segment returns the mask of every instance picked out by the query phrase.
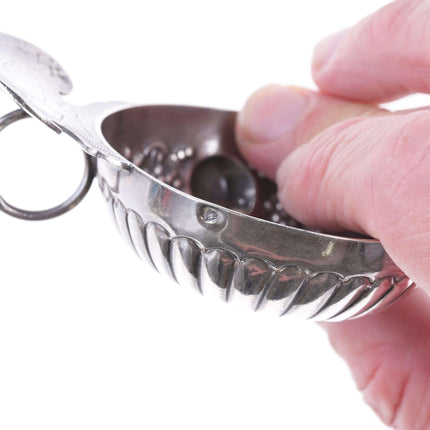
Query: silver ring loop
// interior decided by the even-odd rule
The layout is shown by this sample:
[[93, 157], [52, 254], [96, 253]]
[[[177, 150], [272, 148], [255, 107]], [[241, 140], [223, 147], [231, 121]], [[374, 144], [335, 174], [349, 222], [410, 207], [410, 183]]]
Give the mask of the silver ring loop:
[[[34, 221], [50, 219], [63, 214], [69, 211], [79, 204], [85, 196], [90, 188], [94, 177], [92, 160], [90, 155], [84, 152], [85, 160], [85, 166], [82, 180], [77, 189], [70, 198], [57, 206], [49, 209], [37, 211], [29, 211], [18, 208], [10, 204], [0, 196], [0, 210], [11, 216], [22, 219]], [[27, 113], [20, 109], [11, 112], [0, 118], [0, 132], [9, 125], [19, 120], [30, 117]]]

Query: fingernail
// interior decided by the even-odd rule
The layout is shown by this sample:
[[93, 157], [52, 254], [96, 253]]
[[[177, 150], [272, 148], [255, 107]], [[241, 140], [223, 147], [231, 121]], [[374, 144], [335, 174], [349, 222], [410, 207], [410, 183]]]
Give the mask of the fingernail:
[[283, 135], [289, 130], [293, 129], [303, 118], [309, 106], [310, 100], [309, 93], [302, 89], [282, 86], [278, 85], [272, 85], [258, 91], [249, 99], [240, 113], [238, 119], [241, 139], [242, 143], [252, 143], [267, 142], [275, 140]]
[[312, 66], [314, 70], [318, 70], [328, 63], [335, 53], [346, 35], [349, 29], [349, 28], [340, 31], [327, 37], [318, 43], [314, 51], [313, 58], [313, 62]]

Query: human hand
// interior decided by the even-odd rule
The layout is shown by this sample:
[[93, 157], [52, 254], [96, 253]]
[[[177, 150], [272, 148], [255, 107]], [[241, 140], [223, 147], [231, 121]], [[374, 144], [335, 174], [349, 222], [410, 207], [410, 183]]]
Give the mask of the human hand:
[[421, 287], [387, 310], [358, 320], [324, 324], [335, 350], [346, 360], [365, 399], [386, 424], [401, 429], [430, 429], [430, 298], [423, 289], [430, 293], [430, 112], [429, 108], [392, 113], [377, 107], [378, 103], [416, 92], [430, 93], [430, 0], [401, 0], [390, 4], [353, 27], [324, 40], [315, 49], [313, 59], [313, 76], [321, 92], [275, 85], [264, 87], [251, 96], [237, 120], [237, 137], [241, 152], [257, 168], [268, 176], [277, 180], [280, 200], [290, 214], [306, 224], [329, 231], [346, 229], [366, 233], [380, 240], [394, 261]]

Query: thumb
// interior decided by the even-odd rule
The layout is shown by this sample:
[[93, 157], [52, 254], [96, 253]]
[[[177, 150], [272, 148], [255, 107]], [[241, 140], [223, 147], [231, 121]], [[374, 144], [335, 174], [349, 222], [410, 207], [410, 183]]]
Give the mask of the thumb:
[[283, 159], [297, 147], [306, 142], [328, 127], [347, 118], [386, 114], [387, 112], [375, 106], [347, 101], [302, 88], [277, 85], [269, 85], [258, 90], [248, 99], [243, 109], [239, 114], [236, 126], [236, 133], [239, 149], [248, 161], [267, 176], [274, 179], [276, 171]]

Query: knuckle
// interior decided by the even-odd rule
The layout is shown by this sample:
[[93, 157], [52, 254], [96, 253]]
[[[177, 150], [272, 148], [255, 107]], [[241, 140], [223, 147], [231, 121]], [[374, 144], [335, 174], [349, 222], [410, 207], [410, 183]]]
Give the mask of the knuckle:
[[390, 251], [397, 254], [401, 248], [408, 255], [403, 257], [408, 269], [408, 274], [417, 281], [428, 283], [428, 264], [430, 260], [430, 183], [429, 179], [430, 163], [430, 112], [419, 111], [396, 118], [385, 134], [375, 146], [372, 156], [374, 160], [372, 168], [369, 169], [368, 180], [369, 205], [371, 229]]
[[387, 145], [384, 149], [388, 152], [386, 155], [391, 158], [391, 161], [400, 172], [406, 174], [416, 170], [424, 163], [428, 161], [427, 155], [430, 144], [430, 112], [424, 111], [419, 111], [404, 116], [398, 126], [400, 126], [392, 136], [388, 135]]
[[404, 125], [393, 138], [392, 142], [385, 148], [388, 152], [387, 157], [391, 156], [393, 166], [400, 174], [395, 175], [395, 183], [402, 183], [409, 180], [415, 180], [422, 169], [428, 170], [430, 141], [430, 112], [419, 112], [404, 116]]
[[391, 40], [396, 42], [391, 44], [398, 57], [399, 52], [403, 52], [403, 56], [414, 62], [414, 69], [420, 66], [430, 67], [430, 62], [427, 54], [424, 52], [426, 44], [422, 41], [430, 41], [430, 30], [427, 24], [430, 17], [430, 2], [419, 0], [401, 0], [389, 4], [381, 9], [380, 11], [363, 20], [362, 25], [357, 28], [356, 36], [357, 40], [364, 37], [370, 46], [379, 45], [382, 41]]
[[423, 396], [421, 408], [414, 409], [414, 397], [421, 388], [424, 381], [428, 381], [430, 377], [430, 372], [426, 367], [420, 366], [416, 368], [404, 366], [404, 359], [398, 357], [395, 345], [377, 342], [364, 349], [356, 351], [351, 368], [359, 389], [363, 394], [364, 400], [376, 413], [385, 424], [397, 428], [409, 430], [427, 428], [422, 426], [427, 419], [427, 411], [430, 399], [428, 396]]
[[430, 181], [428, 181], [428, 174], [430, 167], [430, 112], [416, 112], [398, 118], [393, 127], [389, 127], [378, 143], [375, 145], [373, 157], [376, 161], [370, 170], [369, 179], [369, 188], [374, 196], [373, 203], [381, 202], [386, 209], [394, 210], [393, 214], [397, 216], [410, 211], [420, 205], [426, 205], [430, 202], [427, 198], [430, 194]]
[[[420, 0], [400, 0], [387, 5], [374, 14], [365, 19], [362, 24], [362, 29], [366, 31], [371, 36], [377, 39], [383, 36], [398, 36], [399, 29], [403, 29], [407, 30], [412, 25], [411, 20], [413, 20], [423, 2]], [[405, 34], [402, 34], [402, 38], [404, 38]], [[417, 25], [416, 21], [414, 24]]]
[[[381, 363], [372, 374], [361, 391], [367, 404], [372, 408], [385, 424], [391, 426], [401, 419], [400, 412], [403, 408], [405, 400], [406, 387], [410, 378], [402, 375], [400, 382], [400, 377], [396, 374], [396, 380], [393, 380], [392, 373], [383, 362]], [[396, 388], [390, 392], [388, 397], [385, 387], [386, 379], [390, 375], [391, 385]]]
[[310, 143], [310, 152], [304, 167], [304, 172], [306, 176], [311, 176], [320, 183], [329, 177], [331, 172], [337, 168], [339, 164], [343, 165], [344, 161], [342, 155], [344, 146], [355, 139], [354, 127], [365, 119], [361, 118], [353, 118], [341, 122], [327, 129], [315, 137]]
[[[366, 402], [377, 414], [384, 423], [391, 427], [401, 429], [416, 430], [429, 429], [430, 421], [430, 403], [429, 390], [425, 385], [429, 382], [430, 376], [428, 369], [417, 369], [405, 371], [397, 371], [388, 365], [381, 364], [376, 371], [371, 377], [362, 391]], [[419, 395], [419, 403], [416, 402]]]

